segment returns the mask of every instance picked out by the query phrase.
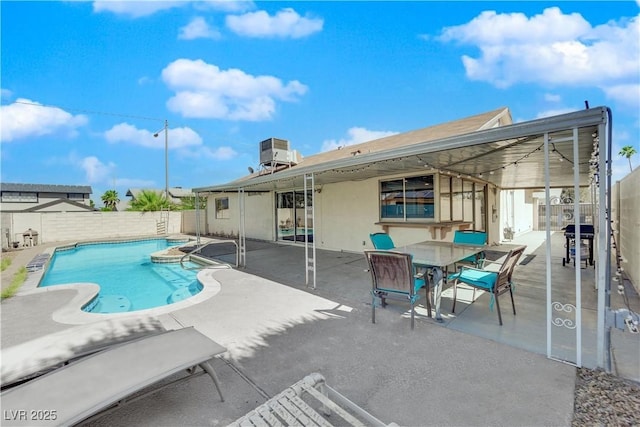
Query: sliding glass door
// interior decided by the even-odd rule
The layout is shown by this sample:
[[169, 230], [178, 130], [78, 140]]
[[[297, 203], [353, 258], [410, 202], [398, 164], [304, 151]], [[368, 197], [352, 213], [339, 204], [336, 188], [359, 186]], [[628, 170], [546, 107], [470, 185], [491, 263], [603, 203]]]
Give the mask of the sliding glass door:
[[[277, 240], [304, 242], [306, 237], [309, 242], [313, 242], [312, 194], [309, 189], [306, 196], [307, 198], [307, 207], [305, 213], [305, 200], [303, 191], [293, 191], [276, 193], [276, 208]], [[305, 216], [307, 220], [305, 228]]]

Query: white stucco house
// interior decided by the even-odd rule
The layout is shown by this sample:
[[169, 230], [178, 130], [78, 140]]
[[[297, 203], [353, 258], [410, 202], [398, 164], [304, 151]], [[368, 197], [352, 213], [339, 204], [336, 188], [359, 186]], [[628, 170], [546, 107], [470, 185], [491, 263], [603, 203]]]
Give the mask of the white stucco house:
[[[505, 227], [510, 226], [524, 232], [532, 229], [533, 215], [529, 206], [521, 214], [516, 207], [534, 190], [539, 191], [548, 185], [550, 190], [575, 186], [589, 186], [593, 176], [591, 163], [599, 129], [598, 123], [606, 120], [604, 107], [589, 109], [563, 115], [514, 124], [509, 109], [505, 107], [473, 116], [302, 158], [286, 140], [271, 138], [259, 143], [262, 166], [260, 170], [229, 183], [193, 189], [196, 194], [208, 196], [205, 233], [273, 241], [298, 242], [312, 242], [315, 247], [333, 250], [361, 251], [372, 247], [368, 234], [386, 230], [398, 245], [427, 240], [452, 240], [455, 229], [473, 229], [487, 231], [490, 244], [503, 240]], [[581, 167], [574, 177], [575, 162]], [[501, 196], [504, 190], [510, 190], [509, 197]]]

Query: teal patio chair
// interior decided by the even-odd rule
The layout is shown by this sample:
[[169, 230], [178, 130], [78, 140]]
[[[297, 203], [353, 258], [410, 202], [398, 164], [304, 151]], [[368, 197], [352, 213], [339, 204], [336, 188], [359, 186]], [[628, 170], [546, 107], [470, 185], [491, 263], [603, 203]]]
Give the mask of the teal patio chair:
[[453, 300], [452, 313], [455, 313], [457, 290], [457, 286], [461, 283], [472, 287], [474, 292], [472, 302], [475, 300], [475, 290], [480, 289], [485, 291], [491, 293], [490, 308], [492, 310], [494, 302], [497, 308], [499, 320], [499, 324], [502, 325], [502, 321], [498, 297], [507, 291], [510, 293], [513, 311], [513, 314], [516, 315], [513, 293], [514, 286], [512, 280], [512, 274], [517, 263], [527, 246], [520, 246], [510, 251], [507, 255], [502, 265], [498, 271], [492, 271], [463, 266], [459, 272], [449, 276], [449, 280], [454, 279], [453, 292]]
[[423, 286], [427, 288], [427, 306], [430, 314], [431, 308], [426, 282], [422, 274], [416, 274], [411, 254], [389, 251], [365, 251], [372, 279], [372, 323], [375, 323], [375, 310], [378, 305], [385, 307], [387, 298], [408, 302], [411, 307], [411, 329], [414, 329], [415, 305], [420, 298], [419, 291]]
[[382, 250], [390, 250], [395, 248], [395, 244], [391, 238], [387, 233], [379, 232], [370, 234], [370, 238], [375, 249]]
[[[487, 233], [482, 231], [470, 230], [456, 230], [454, 236], [453, 243], [457, 245], [463, 245], [482, 246], [487, 244]], [[485, 252], [481, 252], [477, 254], [466, 258], [459, 262], [470, 264], [478, 268], [482, 268], [485, 260]], [[456, 269], [458, 267], [456, 262]]]

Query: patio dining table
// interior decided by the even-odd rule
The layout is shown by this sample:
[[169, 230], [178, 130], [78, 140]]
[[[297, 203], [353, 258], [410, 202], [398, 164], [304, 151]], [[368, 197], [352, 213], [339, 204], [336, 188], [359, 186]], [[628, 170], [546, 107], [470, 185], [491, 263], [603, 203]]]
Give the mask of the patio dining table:
[[410, 253], [413, 257], [413, 262], [416, 267], [430, 269], [430, 278], [433, 288], [433, 298], [436, 312], [435, 317], [438, 322], [443, 322], [440, 309], [442, 289], [446, 280], [448, 273], [448, 266], [452, 265], [464, 259], [478, 254], [488, 247], [483, 245], [454, 244], [450, 242], [434, 241], [425, 241], [419, 243], [396, 247], [392, 250], [406, 253]]

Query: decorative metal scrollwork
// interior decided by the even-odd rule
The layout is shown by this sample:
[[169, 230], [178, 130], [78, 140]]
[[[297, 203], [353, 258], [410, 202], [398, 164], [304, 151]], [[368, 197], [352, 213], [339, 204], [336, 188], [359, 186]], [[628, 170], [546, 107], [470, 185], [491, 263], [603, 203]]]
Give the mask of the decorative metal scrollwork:
[[[552, 319], [553, 325], [561, 327], [565, 327], [569, 329], [575, 329], [577, 325], [574, 319], [556, 317]], [[553, 302], [552, 305], [553, 310], [560, 311], [567, 313], [571, 313], [576, 311], [576, 307], [574, 305], [567, 303], [568, 304], [563, 304], [559, 302]]]

